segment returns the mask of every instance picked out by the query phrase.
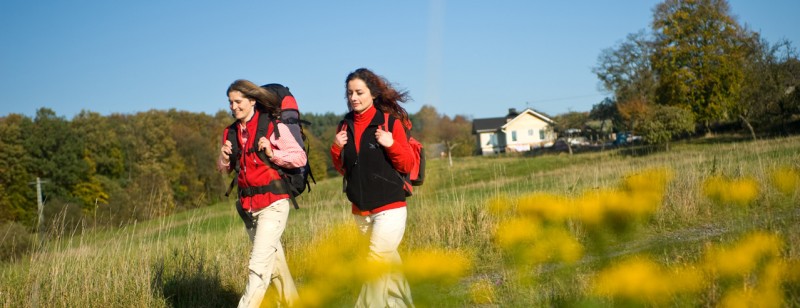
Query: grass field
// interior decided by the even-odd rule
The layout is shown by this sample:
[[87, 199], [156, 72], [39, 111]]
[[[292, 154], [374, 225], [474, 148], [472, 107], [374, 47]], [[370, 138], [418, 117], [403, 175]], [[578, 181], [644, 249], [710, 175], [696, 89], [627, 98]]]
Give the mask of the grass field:
[[[401, 252], [416, 304], [421, 307], [656, 306], [698, 307], [721, 306], [749, 306], [757, 301], [767, 307], [800, 306], [800, 137], [751, 141], [715, 138], [675, 144], [668, 153], [643, 149], [619, 149], [574, 155], [472, 157], [455, 160], [452, 168], [443, 160], [428, 161], [426, 182], [409, 200], [409, 220]], [[4, 307], [234, 307], [244, 287], [250, 244], [231, 202], [113, 229], [88, 231], [59, 229], [25, 259], [0, 265], [0, 304]], [[361, 283], [371, 275], [361, 261], [362, 246], [354, 234], [349, 205], [341, 191], [340, 178], [319, 183], [299, 199], [302, 209], [292, 212], [283, 238], [288, 259], [304, 306], [352, 307]]]

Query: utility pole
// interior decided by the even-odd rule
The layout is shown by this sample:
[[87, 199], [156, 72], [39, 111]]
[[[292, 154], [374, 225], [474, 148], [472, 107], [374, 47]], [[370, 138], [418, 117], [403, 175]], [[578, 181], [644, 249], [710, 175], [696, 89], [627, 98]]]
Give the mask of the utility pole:
[[49, 181], [45, 180], [41, 180], [38, 176], [35, 182], [29, 184], [35, 184], [36, 186], [37, 197], [38, 209], [38, 214], [37, 231], [41, 231], [44, 222], [43, 211], [43, 203], [41, 185], [42, 183], [46, 183]]

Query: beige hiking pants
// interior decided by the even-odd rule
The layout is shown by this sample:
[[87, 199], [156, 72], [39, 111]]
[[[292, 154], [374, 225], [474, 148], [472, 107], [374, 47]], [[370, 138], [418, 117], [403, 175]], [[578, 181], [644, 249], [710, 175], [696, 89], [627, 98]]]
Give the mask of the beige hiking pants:
[[404, 235], [407, 212], [406, 206], [367, 216], [354, 215], [355, 221], [361, 233], [369, 238], [370, 246], [369, 257], [371, 261], [386, 262], [393, 265], [394, 270], [374, 280], [367, 282], [363, 285], [356, 303], [356, 307], [414, 307], [409, 285], [402, 273], [398, 269], [402, 261], [398, 251], [398, 247]]
[[297, 291], [288, 267], [280, 239], [285, 228], [290, 208], [289, 199], [282, 199], [253, 214], [256, 225], [254, 230], [248, 230], [248, 234], [253, 245], [249, 263], [249, 269], [248, 282], [243, 295], [240, 300], [238, 307], [259, 307], [268, 287], [272, 282], [279, 296], [279, 304], [286, 306], [291, 306], [297, 298]]

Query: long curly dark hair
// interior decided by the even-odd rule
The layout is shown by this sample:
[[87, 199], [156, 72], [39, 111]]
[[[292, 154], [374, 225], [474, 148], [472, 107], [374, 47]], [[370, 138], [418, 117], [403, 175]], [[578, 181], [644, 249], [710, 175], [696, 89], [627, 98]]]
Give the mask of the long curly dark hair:
[[279, 116], [280, 108], [280, 104], [279, 97], [273, 93], [257, 85], [250, 81], [244, 79], [240, 79], [234, 81], [227, 89], [226, 95], [233, 91], [239, 91], [247, 98], [255, 100], [257, 102], [256, 107], [260, 112], [267, 114], [273, 118], [277, 118]]
[[[381, 112], [388, 113], [400, 121], [409, 128], [410, 123], [408, 113], [403, 107], [399, 105], [400, 102], [405, 103], [411, 100], [408, 91], [398, 91], [383, 77], [374, 73], [370, 70], [365, 68], [360, 68], [348, 74], [345, 84], [345, 89], [350, 81], [355, 79], [359, 79], [363, 81], [369, 89], [374, 98], [373, 103]], [[345, 90], [345, 98], [347, 98], [347, 94]]]

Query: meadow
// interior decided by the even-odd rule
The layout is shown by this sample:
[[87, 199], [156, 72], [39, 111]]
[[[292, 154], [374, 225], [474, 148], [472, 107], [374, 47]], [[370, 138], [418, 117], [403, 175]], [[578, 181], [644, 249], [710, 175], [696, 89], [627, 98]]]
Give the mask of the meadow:
[[[409, 200], [409, 220], [401, 250], [415, 302], [420, 307], [622, 307], [749, 307], [758, 303], [764, 307], [800, 306], [800, 137], [754, 140], [731, 138], [711, 138], [675, 143], [668, 152], [636, 148], [610, 149], [602, 152], [567, 155], [472, 157], [455, 159], [452, 167], [444, 160], [428, 160], [426, 181]], [[231, 200], [213, 206], [106, 230], [54, 229], [33, 252], [21, 260], [0, 265], [0, 306], [8, 307], [234, 307], [245, 285], [250, 244]], [[362, 261], [364, 243], [355, 235], [349, 204], [341, 191], [341, 179], [321, 181], [299, 199], [301, 210], [293, 210], [283, 238], [288, 261], [301, 295], [300, 307], [352, 307], [362, 282], [381, 270], [381, 266], [366, 266]]]

